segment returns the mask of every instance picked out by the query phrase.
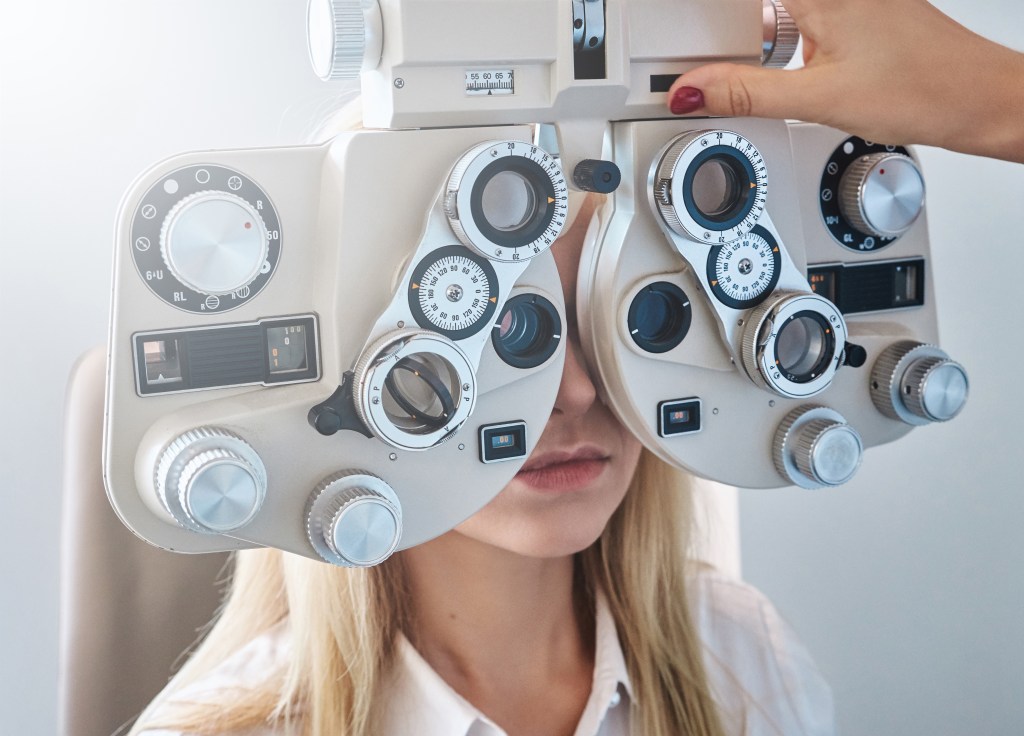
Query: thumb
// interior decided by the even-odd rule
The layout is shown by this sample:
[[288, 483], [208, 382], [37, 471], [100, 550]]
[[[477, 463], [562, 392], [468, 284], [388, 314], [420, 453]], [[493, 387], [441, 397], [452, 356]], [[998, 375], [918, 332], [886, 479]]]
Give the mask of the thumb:
[[730, 117], [751, 116], [782, 119], [791, 118], [817, 122], [825, 100], [813, 87], [814, 78], [804, 70], [775, 70], [736, 64], [711, 64], [688, 72], [677, 79], [669, 90], [669, 107], [675, 115], [699, 112], [715, 116]]

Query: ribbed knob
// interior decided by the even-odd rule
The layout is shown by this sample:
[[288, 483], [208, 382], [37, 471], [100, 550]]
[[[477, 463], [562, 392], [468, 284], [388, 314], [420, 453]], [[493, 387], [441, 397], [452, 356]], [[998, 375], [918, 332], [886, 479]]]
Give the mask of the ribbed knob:
[[763, 66], [771, 68], [785, 68], [795, 55], [800, 39], [800, 33], [796, 23], [780, 0], [763, 0], [763, 35], [762, 62]]
[[362, 71], [376, 68], [380, 61], [382, 51], [383, 31], [380, 9], [376, 0], [310, 0], [307, 10], [307, 27], [309, 58], [316, 74], [325, 81], [357, 78]]
[[808, 405], [798, 408], [786, 416], [776, 433], [773, 445], [773, 454], [776, 467], [782, 477], [788, 481], [804, 488], [833, 487], [841, 485], [851, 479], [858, 469], [863, 457], [863, 444], [859, 434], [838, 412], [825, 407]]
[[900, 236], [909, 230], [924, 209], [925, 185], [921, 172], [914, 161], [906, 155], [895, 153], [879, 153], [861, 157], [851, 165], [843, 175], [840, 185], [840, 211], [856, 230], [877, 237], [891, 238]]
[[935, 346], [909, 341], [901, 341], [890, 346], [879, 357], [872, 370], [871, 397], [876, 406], [886, 416], [914, 425], [947, 421], [958, 415], [966, 404], [969, 392], [969, 382], [965, 368]]
[[307, 535], [313, 547], [324, 560], [340, 566], [366, 567], [378, 564], [388, 558], [398, 546], [402, 533], [402, 516], [398, 499], [391, 488], [377, 476], [359, 471], [345, 471], [323, 482], [312, 496], [307, 511]]
[[229, 294], [247, 285], [261, 273], [268, 255], [269, 237], [265, 224], [256, 210], [244, 199], [228, 192], [216, 191], [202, 191], [184, 198], [171, 209], [162, 226], [160, 237], [161, 255], [172, 274], [185, 285], [201, 293], [217, 295]]
[[575, 166], [573, 173], [573, 182], [581, 191], [608, 194], [614, 192], [621, 182], [621, 172], [616, 164], [610, 161], [591, 159], [585, 159]]
[[155, 484], [160, 501], [174, 519], [187, 529], [204, 533], [228, 533], [244, 527], [256, 516], [265, 498], [267, 485], [266, 470], [258, 454], [248, 443], [229, 431], [213, 427], [202, 427], [184, 433], [171, 442], [161, 455], [155, 470]]

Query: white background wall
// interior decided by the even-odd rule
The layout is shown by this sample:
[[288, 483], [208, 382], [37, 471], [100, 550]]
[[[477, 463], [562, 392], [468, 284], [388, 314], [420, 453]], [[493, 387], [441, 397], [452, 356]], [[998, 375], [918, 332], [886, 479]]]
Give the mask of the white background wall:
[[[0, 552], [0, 709], [3, 733], [41, 735], [55, 732], [60, 430], [65, 378], [81, 351], [105, 341], [113, 221], [120, 195], [138, 172], [165, 156], [188, 150], [300, 142], [333, 93], [306, 69], [303, 0], [96, 0], [92, 2], [7, 0], [0, 7], [0, 313], [3, 323], [0, 357], [0, 468], [4, 505]], [[944, 347], [970, 368], [972, 403], [955, 423], [920, 430], [896, 445], [871, 451], [857, 480], [839, 491], [813, 493], [790, 491], [742, 493], [745, 574], [770, 594], [807, 642], [834, 686], [845, 734], [1008, 734], [1024, 730], [1024, 534], [1024, 489], [1017, 473], [1024, 403], [1016, 378], [1024, 359], [1019, 322], [1022, 231], [1019, 224], [1024, 167], [924, 150]], [[1024, 49], [1024, 13], [1017, 0], [945, 0], [937, 4], [974, 29]]]

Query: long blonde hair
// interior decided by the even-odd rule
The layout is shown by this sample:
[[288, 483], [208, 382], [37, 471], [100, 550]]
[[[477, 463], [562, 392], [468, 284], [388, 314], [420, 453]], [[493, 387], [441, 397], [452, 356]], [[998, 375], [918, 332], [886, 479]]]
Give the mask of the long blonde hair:
[[[185, 666], [140, 719], [132, 733], [148, 728], [168, 728], [208, 736], [274, 723], [292, 727], [305, 736], [372, 736], [379, 733], [398, 637], [409, 621], [408, 597], [401, 552], [373, 569], [344, 569], [270, 549], [237, 552], [229, 594], [211, 631]], [[687, 603], [687, 551], [693, 514], [689, 479], [644, 450], [626, 497], [597, 541], [577, 556], [579, 594], [593, 606], [597, 589], [605, 592], [616, 624], [636, 698], [632, 712], [634, 733], [661, 736], [722, 736], [723, 731], [702, 662], [701, 645]], [[277, 625], [286, 626], [290, 644], [288, 662], [256, 688], [216, 692], [217, 701], [175, 701], [175, 693], [203, 677], [246, 643]], [[159, 723], [149, 716], [159, 708]]]

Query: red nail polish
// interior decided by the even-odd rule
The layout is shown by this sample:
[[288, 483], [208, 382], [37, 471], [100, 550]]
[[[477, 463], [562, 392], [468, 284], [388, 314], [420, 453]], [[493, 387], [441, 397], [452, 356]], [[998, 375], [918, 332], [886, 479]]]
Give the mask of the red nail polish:
[[702, 91], [693, 87], [680, 87], [674, 94], [670, 103], [670, 109], [673, 114], [680, 115], [693, 112], [704, 106], [704, 99]]

